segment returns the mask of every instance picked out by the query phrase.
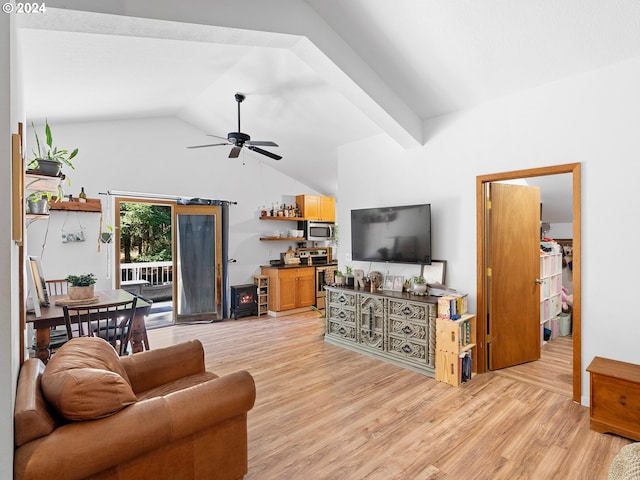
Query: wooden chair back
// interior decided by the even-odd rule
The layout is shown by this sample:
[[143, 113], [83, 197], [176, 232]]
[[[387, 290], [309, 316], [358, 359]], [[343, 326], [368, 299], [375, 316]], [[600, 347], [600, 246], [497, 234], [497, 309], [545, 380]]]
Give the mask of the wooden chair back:
[[56, 295], [66, 295], [68, 291], [68, 283], [66, 279], [56, 279], [54, 280], [45, 280], [48, 296]]
[[103, 338], [113, 345], [119, 355], [128, 355], [127, 351], [130, 340], [131, 330], [137, 302], [137, 296], [130, 300], [111, 303], [106, 305], [94, 306], [89, 305], [77, 306], [63, 306], [65, 322], [68, 338], [72, 338], [80, 336], [94, 336]]

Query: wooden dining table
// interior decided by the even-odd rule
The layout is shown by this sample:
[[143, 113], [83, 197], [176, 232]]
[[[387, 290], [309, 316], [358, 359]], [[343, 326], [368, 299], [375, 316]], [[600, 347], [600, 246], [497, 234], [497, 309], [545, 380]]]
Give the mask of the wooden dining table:
[[[28, 312], [26, 316], [26, 322], [33, 324], [36, 336], [36, 351], [35, 356], [46, 363], [50, 357], [50, 350], [51, 328], [65, 325], [64, 313], [62, 305], [56, 305], [56, 301], [69, 298], [65, 295], [54, 295], [49, 297], [50, 306], [40, 306], [41, 315], [37, 317], [34, 312]], [[138, 297], [131, 333], [131, 343], [133, 354], [149, 348], [144, 317], [150, 312], [151, 304]], [[95, 291], [95, 295], [99, 299], [87, 305], [94, 307], [99, 307], [106, 304], [125, 301], [133, 299], [134, 295], [123, 289]]]

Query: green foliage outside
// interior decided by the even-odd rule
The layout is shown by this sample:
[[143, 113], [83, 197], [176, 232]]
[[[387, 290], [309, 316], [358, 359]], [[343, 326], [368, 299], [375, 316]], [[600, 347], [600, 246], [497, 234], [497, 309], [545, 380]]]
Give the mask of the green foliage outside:
[[155, 205], [143, 203], [122, 203], [120, 211], [120, 224], [121, 258], [124, 263], [143, 262], [170, 261], [172, 257], [171, 210], [169, 206]]

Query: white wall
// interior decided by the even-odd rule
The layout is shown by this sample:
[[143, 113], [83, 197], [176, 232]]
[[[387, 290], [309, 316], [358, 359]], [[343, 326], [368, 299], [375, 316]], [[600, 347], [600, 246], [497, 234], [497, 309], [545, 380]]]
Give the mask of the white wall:
[[[236, 159], [228, 159], [229, 147], [218, 147], [188, 150], [186, 146], [203, 143], [204, 133], [178, 119], [169, 117], [118, 121], [51, 125], [54, 143], [68, 149], [79, 148], [79, 154], [73, 161], [76, 170], [64, 170], [72, 185], [64, 185], [65, 193], [77, 196], [83, 186], [89, 198], [101, 198], [103, 202], [103, 219], [107, 223], [107, 198], [98, 194], [110, 190], [130, 191], [238, 201], [237, 205], [230, 206], [229, 234], [229, 257], [238, 261], [229, 265], [229, 284], [251, 283], [252, 275], [260, 272], [259, 267], [286, 250], [290, 244], [283, 242], [266, 242], [258, 240], [262, 232], [277, 229], [286, 230], [288, 223], [259, 221], [259, 207], [276, 201], [289, 203], [296, 194], [318, 192], [276, 171], [271, 165], [274, 161], [248, 151]], [[29, 254], [41, 257], [44, 274], [49, 278], [63, 278], [72, 273], [94, 272], [98, 277], [97, 288], [111, 288], [114, 280], [108, 273], [113, 264], [113, 251], [110, 258], [106, 249], [97, 252], [100, 215], [93, 213], [71, 213], [53, 211], [49, 221], [34, 222], [29, 228]], [[81, 223], [85, 228], [86, 242], [62, 244], [61, 231], [66, 219], [65, 230]], [[31, 146], [35, 140], [30, 126], [27, 138]], [[111, 222], [115, 218], [110, 205]]]
[[20, 64], [16, 54], [18, 50], [18, 37], [15, 26], [16, 16], [0, 15], [0, 65], [5, 67], [0, 69], [0, 137], [0, 154], [3, 159], [1, 163], [0, 188], [2, 203], [7, 207], [0, 210], [0, 224], [5, 225], [0, 231], [0, 270], [3, 274], [0, 280], [0, 318], [2, 319], [3, 333], [0, 337], [0, 399], [0, 472], [0, 478], [13, 478], [13, 415], [17, 378], [20, 365], [19, 350], [20, 329], [19, 304], [19, 280], [20, 263], [18, 257], [18, 249], [11, 237], [11, 205], [13, 188], [11, 166], [11, 134], [18, 133], [18, 122], [24, 122], [24, 113], [22, 99], [22, 82]]
[[548, 231], [546, 235], [550, 238], [557, 239], [573, 239], [573, 223], [551, 223], [549, 233]]
[[[588, 404], [589, 379], [585, 369], [596, 355], [640, 364], [640, 351], [637, 347], [640, 327], [630, 309], [612, 313], [609, 294], [619, 298], [634, 298], [637, 288], [635, 274], [640, 268], [640, 254], [634, 249], [613, 248], [612, 237], [633, 239], [638, 226], [636, 212], [640, 204], [637, 187], [640, 170], [640, 57], [596, 71], [483, 105], [471, 111], [441, 119], [428, 126], [430, 138], [424, 147], [405, 152], [384, 137], [345, 146], [339, 153], [339, 212], [342, 266], [350, 248], [349, 211], [354, 208], [421, 202], [431, 202], [433, 219], [433, 258], [447, 260], [447, 284], [470, 293], [471, 306], [476, 307], [476, 217], [475, 180], [477, 175], [578, 162], [582, 162], [582, 403]], [[392, 273], [408, 274], [412, 268], [392, 266]], [[379, 265], [372, 269], [386, 270], [387, 266]]]

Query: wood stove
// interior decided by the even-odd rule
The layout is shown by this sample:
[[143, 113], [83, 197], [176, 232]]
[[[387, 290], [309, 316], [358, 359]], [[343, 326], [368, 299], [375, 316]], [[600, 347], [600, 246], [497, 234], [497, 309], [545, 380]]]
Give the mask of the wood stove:
[[257, 292], [257, 288], [255, 284], [243, 284], [243, 285], [230, 286], [231, 294], [231, 313], [234, 319], [246, 316], [256, 316], [258, 313]]

